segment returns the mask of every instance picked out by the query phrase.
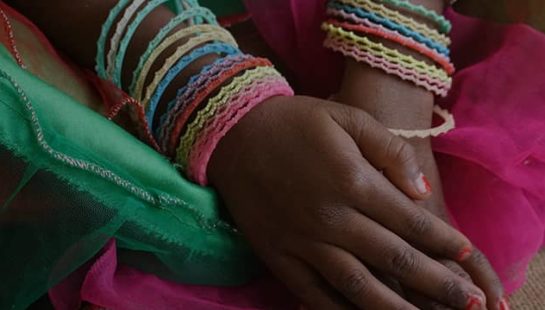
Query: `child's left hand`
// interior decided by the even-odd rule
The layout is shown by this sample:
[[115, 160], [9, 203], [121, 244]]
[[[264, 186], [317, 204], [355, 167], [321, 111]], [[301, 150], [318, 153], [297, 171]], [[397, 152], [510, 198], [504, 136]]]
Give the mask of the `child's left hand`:
[[[434, 102], [434, 97], [429, 93], [397, 78], [348, 59], [345, 74], [340, 91], [335, 97], [336, 101], [360, 108], [366, 111], [387, 127], [399, 129], [416, 129], [427, 128], [431, 125], [432, 109]], [[503, 289], [498, 277], [485, 256], [480, 251], [474, 251], [469, 259], [462, 266], [452, 261], [439, 260], [452, 270], [470, 279], [485, 292], [487, 299], [487, 309], [501, 309], [500, 304], [503, 300]], [[446, 211], [440, 178], [432, 151], [430, 139], [412, 139], [410, 143], [414, 146], [420, 164], [425, 175], [429, 178], [433, 193], [431, 198], [418, 204], [447, 222], [451, 223]], [[422, 297], [413, 295], [409, 292], [408, 296], [411, 301], [425, 309], [436, 309], [433, 302]], [[442, 305], [439, 309], [445, 309]]]

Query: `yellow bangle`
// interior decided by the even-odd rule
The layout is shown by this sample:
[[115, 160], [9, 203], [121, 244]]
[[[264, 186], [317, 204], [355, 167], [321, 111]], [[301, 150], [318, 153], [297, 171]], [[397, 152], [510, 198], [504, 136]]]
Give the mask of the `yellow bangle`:
[[204, 33], [211, 33], [217, 36], [221, 34], [222, 38], [227, 42], [237, 47], [236, 41], [227, 30], [215, 25], [205, 25], [196, 25], [188, 27], [176, 32], [165, 39], [154, 51], [149, 57], [143, 66], [134, 89], [132, 96], [139, 101], [142, 100], [144, 85], [147, 76], [152, 66], [160, 55], [167, 49], [175, 43], [189, 36]]
[[208, 101], [205, 108], [199, 111], [193, 121], [188, 125], [184, 135], [180, 138], [180, 142], [176, 153], [177, 155], [177, 163], [184, 167], [186, 166], [190, 150], [197, 138], [197, 136], [207, 122], [226, 104], [229, 98], [237, 94], [244, 88], [248, 86], [257, 80], [269, 77], [282, 77], [274, 67], [266, 67], [262, 66], [246, 71], [241, 75], [236, 77], [227, 85], [222, 88], [219, 93]]
[[446, 71], [437, 67], [418, 60], [411, 56], [403, 54], [396, 50], [385, 47], [383, 44], [374, 42], [364, 37], [359, 36], [352, 32], [325, 22], [322, 26], [323, 30], [327, 31], [332, 36], [343, 39], [345, 41], [349, 41], [354, 44], [359, 48], [368, 52], [375, 56], [384, 58], [393, 63], [399, 64], [410, 69], [416, 70], [421, 73], [426, 74], [433, 78], [443, 81], [450, 81], [451, 79], [446, 72]]
[[436, 137], [443, 134], [447, 133], [455, 128], [455, 121], [453, 115], [446, 110], [441, 109], [438, 105], [434, 105], [433, 112], [443, 118], [444, 122], [443, 124], [437, 127], [429, 129], [423, 130], [412, 130], [392, 129], [388, 129], [392, 134], [409, 139], [414, 138], [421, 138]]
[[339, 2], [350, 5], [362, 8], [368, 11], [373, 12], [404, 26], [425, 36], [448, 47], [451, 43], [450, 38], [440, 33], [436, 30], [423, 23], [416, 22], [415, 20], [396, 11], [388, 8], [381, 4], [375, 3], [369, 0], [338, 0]]

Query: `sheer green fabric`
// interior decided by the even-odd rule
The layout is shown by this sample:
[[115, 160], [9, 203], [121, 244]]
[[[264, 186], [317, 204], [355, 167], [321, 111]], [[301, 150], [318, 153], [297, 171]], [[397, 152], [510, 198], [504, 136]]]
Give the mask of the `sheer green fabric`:
[[185, 180], [166, 159], [110, 121], [17, 66], [5, 48], [0, 45], [0, 183], [0, 275], [0, 309], [23, 309], [70, 273], [94, 256], [111, 236], [118, 239], [118, 247], [131, 251], [127, 262], [139, 268], [184, 283], [219, 285], [237, 285], [245, 282], [255, 275], [259, 267], [251, 251], [239, 234], [223, 220], [218, 198], [213, 191], [199, 187]]

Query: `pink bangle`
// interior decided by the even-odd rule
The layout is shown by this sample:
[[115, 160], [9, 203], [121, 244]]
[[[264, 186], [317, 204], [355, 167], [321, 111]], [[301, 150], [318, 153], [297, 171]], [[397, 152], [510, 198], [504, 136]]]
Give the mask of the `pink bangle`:
[[430, 48], [424, 44], [418, 42], [411, 38], [403, 36], [399, 33], [395, 31], [389, 29], [379, 24], [377, 24], [367, 19], [363, 19], [352, 13], [348, 13], [337, 9], [330, 8], [326, 11], [329, 16], [338, 17], [345, 19], [356, 24], [366, 26], [370, 28], [383, 33], [387, 36], [389, 36], [385, 38], [396, 36], [402, 38], [405, 44], [398, 42], [398, 43], [403, 45], [409, 47], [409, 46], [419, 52], [428, 50], [433, 56], [424, 54], [429, 57], [436, 62], [441, 65], [448, 64], [448, 67], [452, 67], [452, 73], [445, 66], [445, 70], [450, 74], [453, 73], [455, 69], [451, 62], [450, 58], [439, 53], [433, 49]]
[[393, 34], [385, 31], [379, 28], [374, 28], [363, 25], [356, 25], [345, 22], [341, 22], [337, 20], [332, 19], [327, 22], [340, 27], [341, 27], [347, 30], [365, 33], [371, 35], [377, 36], [399, 44], [406, 47], [416, 51], [421, 54], [431, 59], [441, 65], [446, 72], [450, 75], [454, 74], [455, 69], [453, 64], [446, 60], [442, 57], [435, 51], [419, 44], [414, 41], [407, 38], [396, 33]]
[[341, 39], [333, 38], [328, 36], [324, 42], [324, 46], [354, 59], [359, 62], [364, 62], [370, 65], [371, 67], [380, 69], [390, 74], [395, 75], [404, 80], [410, 81], [423, 88], [439, 96], [444, 97], [446, 96], [451, 86], [451, 81], [441, 81], [433, 78], [427, 75], [391, 62], [383, 58], [378, 57], [352, 46], [348, 43]]
[[205, 186], [208, 184], [207, 173], [207, 169], [209, 161], [213, 153], [219, 142], [231, 128], [235, 126], [242, 117], [259, 104], [269, 98], [275, 96], [293, 96], [293, 91], [287, 82], [283, 79], [278, 78], [273, 82], [263, 84], [261, 83], [254, 84], [249, 90], [243, 93], [237, 98], [236, 102], [229, 102], [226, 109], [220, 114], [216, 115], [212, 124], [198, 137], [196, 142], [192, 148], [188, 160], [188, 168], [187, 173], [190, 178], [199, 184]]

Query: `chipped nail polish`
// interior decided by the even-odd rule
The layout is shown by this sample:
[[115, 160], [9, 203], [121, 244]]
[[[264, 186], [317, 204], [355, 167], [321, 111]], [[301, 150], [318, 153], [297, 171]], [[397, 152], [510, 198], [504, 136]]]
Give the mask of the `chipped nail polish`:
[[428, 179], [427, 178], [423, 173], [420, 173], [420, 174], [416, 180], [415, 179], [415, 184], [417, 191], [421, 194], [426, 195], [432, 192], [432, 189]]
[[468, 303], [466, 307], [466, 310], [478, 310], [482, 308], [483, 303], [481, 299], [482, 298], [474, 297], [470, 297]]
[[465, 261], [472, 253], [472, 247], [468, 246], [465, 246], [460, 252], [457, 257], [457, 261], [460, 262]]

